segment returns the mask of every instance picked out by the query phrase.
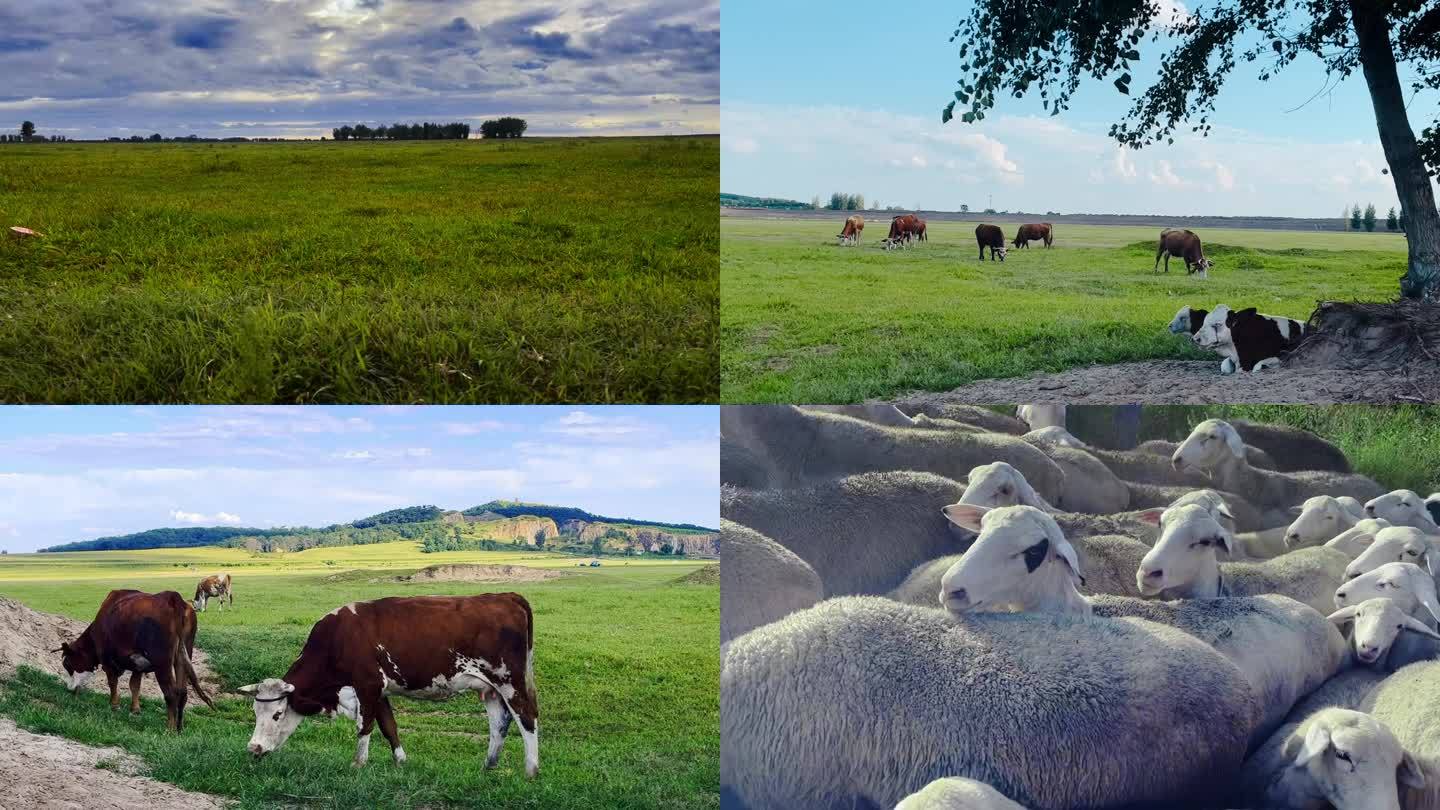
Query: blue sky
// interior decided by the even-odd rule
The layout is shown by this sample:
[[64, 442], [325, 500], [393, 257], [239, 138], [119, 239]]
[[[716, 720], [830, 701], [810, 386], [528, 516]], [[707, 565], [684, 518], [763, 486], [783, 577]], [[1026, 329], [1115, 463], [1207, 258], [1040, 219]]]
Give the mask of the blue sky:
[[64, 407], [0, 408], [0, 547], [15, 553], [70, 541], [168, 526], [241, 526], [328, 525], [403, 506], [426, 504], [461, 510], [498, 497], [573, 506], [606, 516], [718, 525], [718, 409], [704, 406], [508, 407]]
[[719, 0], [194, 0], [0, 0], [0, 128], [9, 130], [30, 118], [42, 133], [87, 138], [160, 132], [167, 135], [320, 137], [339, 124], [432, 121], [479, 121], [503, 115], [518, 115], [530, 122], [530, 134], [664, 134], [718, 131]]
[[[1348, 204], [1374, 202], [1382, 212], [1396, 201], [1378, 142], [1370, 101], [1359, 74], [1330, 86], [1317, 60], [1301, 58], [1268, 83], [1257, 81], [1258, 66], [1240, 63], [1220, 95], [1210, 137], [1178, 136], [1174, 145], [1127, 152], [1105, 136], [1110, 124], [1120, 120], [1131, 103], [1107, 82], [1085, 82], [1066, 112], [1051, 118], [1038, 97], [1004, 98], [982, 123], [941, 125], [938, 119], [960, 76], [957, 44], [947, 40], [971, 4], [916, 0], [896, 14], [853, 0], [795, 0], [781, 4], [744, 0], [726, 0], [722, 76], [722, 191], [806, 200], [835, 191], [859, 193], [885, 204], [956, 211], [961, 204], [1010, 210], [1112, 213], [1335, 216]], [[1147, 45], [1132, 87], [1139, 94], [1158, 65], [1162, 47]], [[1417, 132], [1432, 121], [1436, 98], [1422, 95], [1411, 103], [1412, 124]], [[1185, 14], [1183, 2], [1166, 1]]]

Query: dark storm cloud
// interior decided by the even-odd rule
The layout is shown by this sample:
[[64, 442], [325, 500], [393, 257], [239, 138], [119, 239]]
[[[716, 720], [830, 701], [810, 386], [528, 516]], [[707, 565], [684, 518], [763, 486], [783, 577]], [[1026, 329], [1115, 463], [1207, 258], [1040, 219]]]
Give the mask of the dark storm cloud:
[[718, 130], [719, 0], [609, 0], [536, 4], [533, 0], [179, 0], [53, 0], [46, 15], [33, 14], [32, 0], [0, 0], [0, 74], [7, 78], [0, 104], [0, 132], [28, 117], [44, 132], [90, 137], [139, 133], [318, 135], [341, 123], [435, 119], [478, 121], [511, 113], [531, 120], [531, 133]]

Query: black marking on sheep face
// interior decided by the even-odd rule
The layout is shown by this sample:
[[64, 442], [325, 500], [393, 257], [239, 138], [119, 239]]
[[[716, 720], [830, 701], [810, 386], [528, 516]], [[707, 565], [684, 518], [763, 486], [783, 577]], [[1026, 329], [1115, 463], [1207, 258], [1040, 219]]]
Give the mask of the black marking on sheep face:
[[1043, 564], [1048, 555], [1049, 545], [1048, 537], [1027, 548], [1022, 552], [1028, 572], [1032, 573], [1037, 570], [1040, 565]]
[[1440, 502], [1427, 502], [1426, 505], [1427, 510], [1432, 520], [1439, 524], [1440, 524]]

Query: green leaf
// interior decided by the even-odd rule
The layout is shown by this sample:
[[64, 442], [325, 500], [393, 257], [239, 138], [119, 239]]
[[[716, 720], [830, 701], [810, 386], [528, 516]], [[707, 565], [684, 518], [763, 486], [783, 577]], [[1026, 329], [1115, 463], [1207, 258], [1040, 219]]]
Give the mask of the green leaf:
[[957, 101], [961, 103], [968, 103], [969, 99], [969, 95], [963, 91], [957, 90], [954, 94]]
[[955, 106], [955, 102], [952, 101], [942, 110], [942, 124], [947, 123], [953, 118], [953, 110]]
[[967, 112], [962, 115], [962, 121], [965, 123], [973, 123], [975, 119], [975, 112]]

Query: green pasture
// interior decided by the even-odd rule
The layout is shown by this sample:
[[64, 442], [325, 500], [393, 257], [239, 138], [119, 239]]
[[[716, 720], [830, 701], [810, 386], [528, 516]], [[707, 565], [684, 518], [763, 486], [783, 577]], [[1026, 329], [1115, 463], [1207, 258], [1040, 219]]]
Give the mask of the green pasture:
[[[127, 587], [192, 593], [199, 574], [225, 570], [234, 576], [235, 609], [202, 613], [196, 644], [206, 651], [226, 690], [212, 711], [191, 697], [184, 734], [166, 732], [164, 704], [148, 700], [139, 718], [109, 711], [107, 696], [94, 691], [71, 696], [54, 677], [26, 667], [0, 686], [0, 712], [27, 729], [125, 749], [145, 761], [151, 776], [193, 790], [233, 797], [242, 806], [568, 808], [718, 808], [719, 708], [719, 585], [677, 581], [708, 563], [606, 558], [601, 568], [575, 567], [580, 558], [540, 552], [459, 552], [423, 555], [409, 542], [323, 549], [259, 558], [239, 550], [213, 548], [0, 556], [0, 593], [42, 610], [89, 620], [108, 589]], [[482, 770], [488, 729], [482, 703], [468, 695], [441, 703], [392, 698], [408, 763], [396, 766], [382, 740], [363, 769], [352, 768], [356, 727], [350, 720], [307, 719], [282, 750], [255, 762], [244, 749], [254, 725], [250, 701], [230, 692], [240, 685], [285, 674], [317, 618], [340, 604], [390, 595], [511, 591], [525, 594], [535, 614], [535, 667], [541, 714], [541, 775], [534, 781], [525, 780], [521, 739], [512, 731], [497, 770]], [[443, 562], [502, 563], [566, 569], [566, 577], [538, 583], [394, 582], [393, 576]]]
[[720, 155], [716, 138], [674, 138], [491, 141], [8, 145], [0, 151], [0, 226], [25, 225], [46, 234], [43, 239], [0, 239], [0, 402], [374, 403], [635, 402], [713, 401], [718, 391], [715, 193]]
[[[1011, 249], [1007, 262], [978, 261], [973, 222], [934, 222], [929, 225], [929, 242], [909, 250], [885, 252], [879, 246], [888, 222], [870, 220], [862, 247], [838, 247], [835, 240], [843, 216], [833, 220], [725, 217], [720, 221], [722, 402], [852, 402], [917, 390], [944, 391], [975, 380], [1063, 370], [1080, 365], [1158, 359], [1211, 359], [1165, 329], [1181, 305], [1255, 307], [1266, 313], [1307, 319], [1318, 300], [1391, 300], [1398, 294], [1398, 279], [1405, 269], [1405, 241], [1394, 234], [1197, 228], [1214, 266], [1208, 279], [1186, 275], [1182, 261], [1171, 259], [1169, 274], [1152, 272], [1159, 228], [1057, 224], [1054, 248]], [[1003, 225], [1008, 238], [1016, 226]]]

